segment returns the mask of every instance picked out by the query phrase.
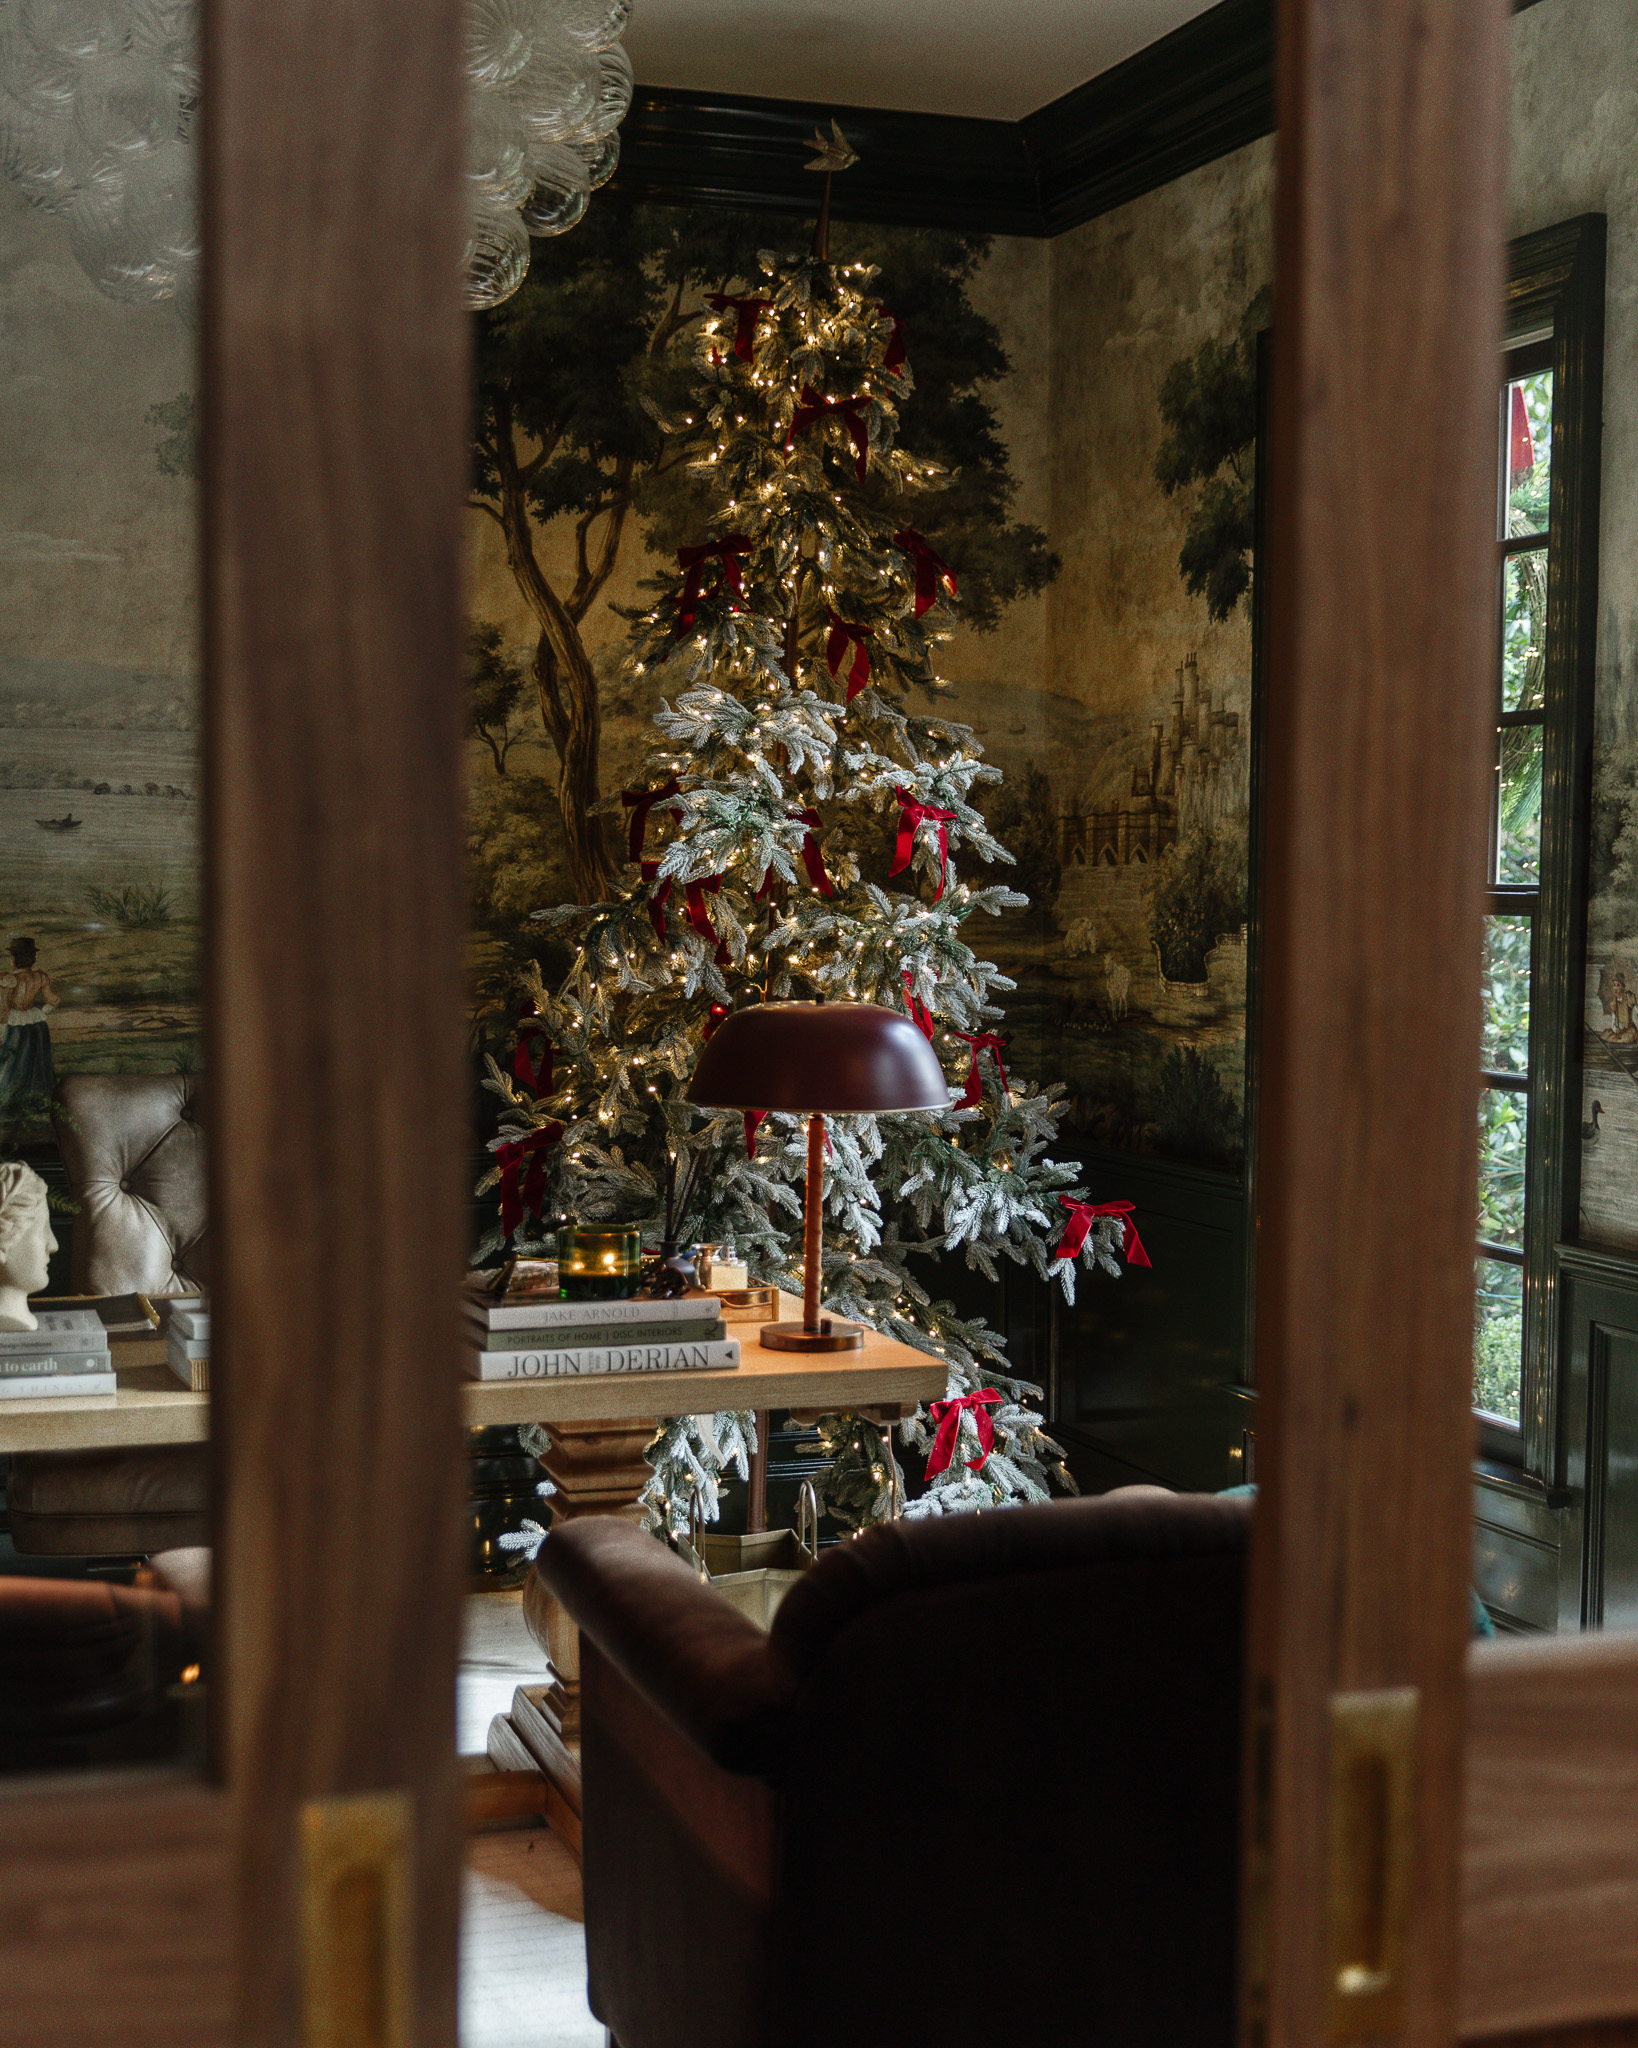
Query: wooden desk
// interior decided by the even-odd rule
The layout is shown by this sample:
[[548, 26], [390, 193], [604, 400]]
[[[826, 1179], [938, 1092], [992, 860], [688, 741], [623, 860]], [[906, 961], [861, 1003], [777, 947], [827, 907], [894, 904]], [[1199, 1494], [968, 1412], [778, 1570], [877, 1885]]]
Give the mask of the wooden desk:
[[[524, 1381], [465, 1382], [463, 1392], [465, 1419], [471, 1426], [534, 1422], [550, 1426], [582, 1417], [593, 1403], [602, 1418], [653, 1418], [660, 1414], [779, 1409], [855, 1412], [861, 1405], [914, 1405], [944, 1395], [946, 1372], [943, 1364], [892, 1339], [870, 1333], [861, 1350], [810, 1354], [763, 1349], [756, 1324], [740, 1324], [729, 1330], [741, 1343], [741, 1365], [733, 1371], [692, 1371]], [[780, 1314], [800, 1321], [802, 1304], [782, 1295]]]
[[[862, 1351], [806, 1355], [762, 1349], [754, 1325], [739, 1325], [742, 1361], [737, 1371], [710, 1371], [508, 1382], [463, 1381], [463, 1415], [468, 1426], [540, 1423], [555, 1433], [560, 1426], [642, 1428], [651, 1434], [659, 1414], [730, 1409], [791, 1409], [810, 1412], [907, 1409], [944, 1393], [945, 1371], [939, 1362], [883, 1336], [868, 1335]], [[118, 1391], [112, 1396], [0, 1401], [0, 1453], [57, 1449], [93, 1449], [205, 1441], [209, 1435], [210, 1396], [188, 1392], [165, 1364], [163, 1339], [114, 1344]], [[800, 1304], [782, 1295], [780, 1314], [800, 1318]], [[585, 1422], [593, 1408], [598, 1422]]]
[[209, 1435], [209, 1395], [188, 1392], [163, 1361], [164, 1345], [158, 1346], [161, 1362], [126, 1365], [115, 1351], [118, 1391], [113, 1395], [35, 1400], [0, 1400], [0, 1453], [46, 1450], [83, 1450], [205, 1441]]

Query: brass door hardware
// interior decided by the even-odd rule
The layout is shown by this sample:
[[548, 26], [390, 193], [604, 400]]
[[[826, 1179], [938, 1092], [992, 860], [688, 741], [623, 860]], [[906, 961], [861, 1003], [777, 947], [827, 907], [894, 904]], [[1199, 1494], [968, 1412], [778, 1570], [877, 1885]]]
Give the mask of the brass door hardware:
[[411, 1812], [408, 1793], [391, 1791], [308, 1800], [300, 1810], [303, 1953], [304, 2048], [410, 2048], [411, 1897], [409, 1875]]
[[1333, 1694], [1330, 1704], [1331, 1792], [1329, 1865], [1330, 2035], [1333, 2041], [1349, 2041], [1398, 2031], [1404, 2013], [1404, 1969], [1415, 1825], [1415, 1763], [1419, 1692], [1414, 1686]]

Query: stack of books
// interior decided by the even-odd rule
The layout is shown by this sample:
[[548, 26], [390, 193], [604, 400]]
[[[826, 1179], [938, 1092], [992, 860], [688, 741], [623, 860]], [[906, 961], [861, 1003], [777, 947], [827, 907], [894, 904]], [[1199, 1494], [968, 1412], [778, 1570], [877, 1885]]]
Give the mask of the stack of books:
[[117, 1390], [107, 1331], [95, 1308], [45, 1309], [36, 1310], [37, 1328], [31, 1331], [0, 1332], [0, 1398], [29, 1399], [101, 1395], [113, 1396]]
[[210, 1391], [209, 1362], [210, 1340], [208, 1309], [202, 1301], [191, 1305], [172, 1307], [167, 1318], [167, 1357], [171, 1370], [192, 1392], [201, 1393]]
[[721, 1299], [715, 1296], [585, 1301], [562, 1301], [536, 1296], [470, 1297], [465, 1304], [466, 1332], [465, 1369], [471, 1378], [502, 1381], [663, 1371], [738, 1368], [740, 1342], [726, 1336]]

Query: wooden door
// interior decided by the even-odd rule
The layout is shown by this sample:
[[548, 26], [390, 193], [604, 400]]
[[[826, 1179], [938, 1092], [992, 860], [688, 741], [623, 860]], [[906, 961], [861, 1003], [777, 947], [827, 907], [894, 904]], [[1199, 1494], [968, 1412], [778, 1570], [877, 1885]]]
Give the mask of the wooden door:
[[1468, 1620], [1471, 1312], [1480, 897], [1490, 673], [1494, 397], [1502, 287], [1506, 0], [1281, 0], [1264, 987], [1258, 1230], [1259, 1515], [1253, 1569], [1242, 2037], [1250, 2048], [1303, 2048], [1324, 2041], [1536, 2040], [1543, 2048], [1638, 2038], [1638, 1643], [1592, 1638], [1470, 1648]]
[[[211, 1776], [161, 1770], [5, 1782], [0, 1806], [0, 2043], [19, 2048], [319, 2042], [453, 2044], [460, 1822], [453, 1722], [460, 1579], [455, 1305], [464, 1245], [458, 531], [466, 452], [465, 325], [458, 306], [460, 132], [456, 0], [377, 0], [363, 8], [294, 0], [211, 0], [205, 11], [205, 604], [209, 1101], [214, 1296], [216, 1608]], [[302, 2002], [328, 1971], [334, 2026]], [[302, 1918], [328, 1872], [333, 1891]]]

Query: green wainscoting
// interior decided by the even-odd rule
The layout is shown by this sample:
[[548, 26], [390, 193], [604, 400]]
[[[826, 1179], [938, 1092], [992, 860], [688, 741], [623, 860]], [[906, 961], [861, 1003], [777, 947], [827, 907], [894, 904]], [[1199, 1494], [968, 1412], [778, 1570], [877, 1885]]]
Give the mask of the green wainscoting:
[[1561, 1343], [1564, 1368], [1560, 1469], [1565, 1488], [1579, 1505], [1579, 1540], [1567, 1540], [1568, 1561], [1576, 1565], [1574, 1593], [1562, 1602], [1559, 1626], [1638, 1627], [1638, 1263], [1626, 1256], [1584, 1247], [1559, 1248], [1564, 1324]]
[[1245, 1192], [1239, 1178], [1128, 1152], [1081, 1147], [1084, 1176], [1095, 1200], [1129, 1199], [1152, 1267], [1128, 1266], [1119, 1280], [1080, 1274], [1073, 1308], [1054, 1290], [1045, 1308], [1050, 1340], [1036, 1373], [1048, 1383], [1050, 1410], [1079, 1482], [1090, 1491], [1144, 1479], [1187, 1490], [1215, 1490], [1253, 1476], [1254, 1401], [1247, 1384], [1247, 1236]]
[[1500, 1629], [1511, 1631], [1547, 1631], [1580, 1625], [1580, 1498], [1563, 1489], [1549, 1490], [1503, 1466], [1481, 1461], [1474, 1478], [1474, 1586]]
[[1546, 1478], [1519, 1468], [1482, 1460], [1475, 1472], [1475, 1584], [1501, 1627], [1523, 1631], [1638, 1626], [1638, 1259], [1597, 1248], [1562, 1244], [1553, 1248], [1561, 1374], [1557, 1439], [1550, 1447]]

